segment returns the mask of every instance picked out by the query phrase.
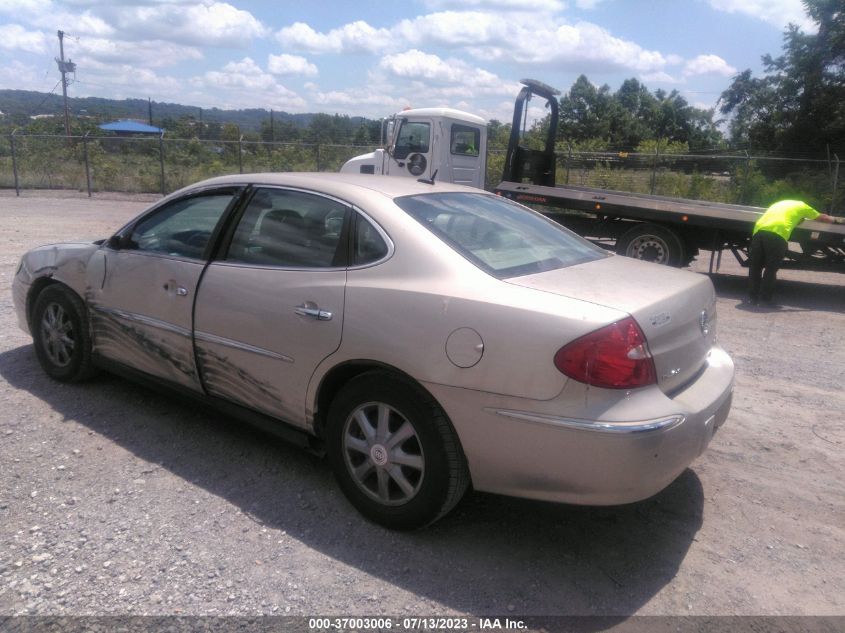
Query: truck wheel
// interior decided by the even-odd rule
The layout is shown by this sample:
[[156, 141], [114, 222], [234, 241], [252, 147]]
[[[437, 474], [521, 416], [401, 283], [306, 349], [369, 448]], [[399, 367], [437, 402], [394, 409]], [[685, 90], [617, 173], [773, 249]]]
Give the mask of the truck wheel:
[[79, 297], [71, 289], [59, 284], [53, 284], [44, 289], [38, 296], [35, 302], [32, 314], [32, 330], [35, 350], [38, 361], [44, 370], [51, 378], [63, 382], [77, 382], [87, 379], [95, 373], [92, 357], [92, 346], [86, 309]]
[[659, 225], [646, 223], [637, 224], [616, 240], [616, 253], [621, 255], [665, 265], [680, 267], [688, 263], [685, 251], [684, 242], [677, 233], [670, 229]]
[[367, 518], [388, 528], [404, 530], [422, 527], [443, 516], [460, 500], [469, 483], [468, 469], [455, 432], [439, 405], [427, 394], [409, 382], [387, 372], [369, 372], [353, 379], [341, 389], [329, 409], [326, 433], [328, 457], [339, 485], [350, 502]]

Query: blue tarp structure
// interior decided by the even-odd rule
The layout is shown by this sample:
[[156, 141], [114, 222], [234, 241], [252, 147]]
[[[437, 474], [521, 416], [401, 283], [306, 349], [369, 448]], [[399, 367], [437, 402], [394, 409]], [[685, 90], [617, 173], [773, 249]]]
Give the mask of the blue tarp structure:
[[160, 128], [148, 125], [131, 120], [122, 120], [101, 125], [98, 128], [108, 131], [127, 134], [160, 134], [164, 131]]

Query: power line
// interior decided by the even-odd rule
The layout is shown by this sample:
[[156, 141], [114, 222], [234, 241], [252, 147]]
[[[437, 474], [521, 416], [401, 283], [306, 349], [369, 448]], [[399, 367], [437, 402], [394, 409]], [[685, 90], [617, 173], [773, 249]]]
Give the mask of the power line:
[[54, 86], [47, 94], [41, 102], [35, 109], [36, 113], [50, 96], [51, 96], [62, 80], [60, 79]]

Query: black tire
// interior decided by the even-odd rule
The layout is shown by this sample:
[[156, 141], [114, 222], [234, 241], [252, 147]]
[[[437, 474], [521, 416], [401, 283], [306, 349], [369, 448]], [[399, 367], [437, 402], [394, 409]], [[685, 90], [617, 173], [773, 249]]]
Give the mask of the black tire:
[[688, 263], [685, 246], [681, 237], [671, 229], [655, 224], [642, 223], [634, 226], [617, 239], [616, 250], [617, 254], [665, 265], [681, 267]]
[[[468, 468], [457, 437], [445, 414], [433, 398], [412, 383], [390, 373], [378, 371], [357, 376], [343, 387], [332, 402], [328, 415], [326, 434], [328, 456], [338, 484], [350, 502], [367, 518], [390, 529], [407, 530], [426, 526], [449, 512], [463, 496], [469, 484]], [[384, 428], [378, 429], [379, 420], [383, 420]], [[368, 426], [369, 421], [376, 422], [376, 427]], [[373, 434], [369, 440], [364, 430]]]
[[36, 355], [41, 366], [50, 377], [61, 382], [78, 382], [91, 377], [95, 372], [92, 357], [92, 346], [88, 319], [84, 304], [78, 296], [66, 286], [59, 284], [53, 284], [45, 288], [36, 298], [32, 314], [32, 333]]

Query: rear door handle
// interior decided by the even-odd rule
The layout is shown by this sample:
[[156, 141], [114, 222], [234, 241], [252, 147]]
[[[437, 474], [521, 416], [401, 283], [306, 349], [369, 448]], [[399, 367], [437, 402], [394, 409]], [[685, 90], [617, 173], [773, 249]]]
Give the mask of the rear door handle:
[[321, 310], [315, 307], [311, 307], [303, 304], [303, 305], [296, 306], [295, 311], [296, 315], [311, 317], [321, 321], [328, 321], [333, 318], [333, 314], [328, 311]]

